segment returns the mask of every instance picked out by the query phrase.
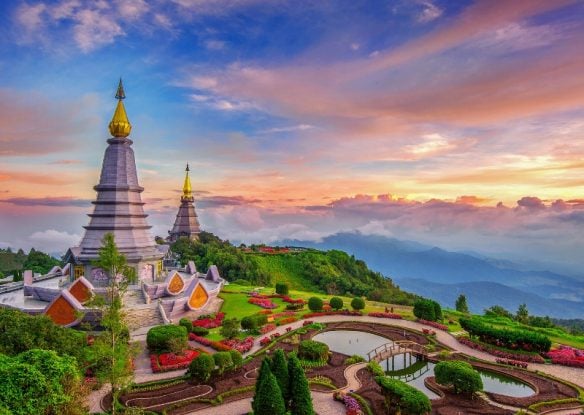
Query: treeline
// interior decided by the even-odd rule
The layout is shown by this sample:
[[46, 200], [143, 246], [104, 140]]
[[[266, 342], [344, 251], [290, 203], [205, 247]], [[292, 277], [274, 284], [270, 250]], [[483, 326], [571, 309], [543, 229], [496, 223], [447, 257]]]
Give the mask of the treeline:
[[[334, 295], [364, 296], [371, 300], [391, 303], [411, 305], [417, 297], [412, 294], [404, 292], [389, 279], [380, 274], [369, 269], [364, 261], [357, 259], [353, 256], [338, 250], [333, 250], [325, 252], [314, 250], [306, 251], [284, 255], [288, 272], [296, 278], [308, 282], [323, 292]], [[262, 269], [258, 262], [258, 256], [247, 254], [227, 241], [223, 241], [211, 233], [202, 232], [198, 241], [192, 241], [186, 238], [182, 238], [174, 244], [171, 249], [183, 265], [193, 259], [201, 271], [205, 271], [210, 265], [216, 264], [223, 278], [229, 281], [243, 279], [255, 284], [272, 286], [274, 282], [270, 274]], [[263, 259], [270, 260], [270, 256], [264, 256]]]
[[551, 346], [551, 340], [546, 336], [542, 334], [525, 330], [509, 329], [503, 329], [494, 327], [481, 321], [477, 318], [461, 318], [459, 321], [462, 328], [466, 330], [471, 336], [477, 336], [480, 340], [490, 344], [511, 349], [519, 349], [527, 351], [542, 352], [548, 352]]
[[56, 265], [61, 265], [62, 262], [41, 251], [36, 250], [32, 248], [27, 255], [21, 248], [17, 252], [13, 252], [10, 248], [5, 249], [0, 249], [0, 278], [10, 275], [14, 275], [14, 280], [17, 281], [22, 279], [22, 271], [29, 269], [36, 273], [45, 274], [53, 267]]

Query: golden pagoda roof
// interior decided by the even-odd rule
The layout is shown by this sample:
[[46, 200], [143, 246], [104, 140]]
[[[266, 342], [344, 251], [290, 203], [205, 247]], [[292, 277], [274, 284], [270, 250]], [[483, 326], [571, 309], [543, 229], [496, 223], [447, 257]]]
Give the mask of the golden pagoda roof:
[[125, 99], [125, 94], [121, 78], [120, 79], [115, 98], [119, 100], [118, 101], [115, 112], [109, 125], [109, 131], [113, 137], [125, 137], [129, 136], [132, 127], [128, 119], [122, 100]]
[[192, 189], [189, 174], [190, 169], [188, 164], [188, 162], [185, 170], [186, 172], [183, 188], [183, 197], [187, 198], [191, 198], [192, 196]]

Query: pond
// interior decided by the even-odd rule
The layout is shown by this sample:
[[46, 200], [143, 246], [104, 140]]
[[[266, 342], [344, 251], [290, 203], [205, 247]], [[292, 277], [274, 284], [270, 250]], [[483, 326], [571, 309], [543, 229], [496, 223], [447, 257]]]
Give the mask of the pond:
[[367, 353], [376, 348], [387, 343], [391, 343], [391, 341], [381, 336], [369, 333], [351, 330], [340, 330], [336, 331], [329, 331], [315, 335], [312, 339], [327, 344], [332, 351], [345, 354], [350, 356], [355, 355], [359, 355], [367, 359], [368, 359]]
[[[436, 399], [440, 397], [424, 386], [424, 380], [428, 377], [434, 376], [434, 368], [435, 364], [418, 358], [413, 354], [405, 353], [380, 362], [382, 368], [386, 371], [387, 375], [401, 380], [420, 390], [431, 399]], [[322, 342], [328, 345], [330, 350], [351, 356], [356, 354], [368, 359], [367, 353], [376, 348], [391, 341], [378, 335], [352, 330], [340, 330], [321, 333], [314, 336], [313, 340]], [[526, 384], [516, 379], [485, 370], [479, 370], [483, 383], [485, 391], [513, 397], [525, 397], [534, 394], [534, 390]]]
[[[382, 367], [390, 377], [399, 379], [415, 387], [424, 393], [431, 399], [437, 399], [439, 396], [424, 386], [424, 380], [428, 377], [434, 376], [434, 370], [435, 364], [421, 359], [417, 359], [416, 356], [406, 353], [380, 362]], [[526, 397], [534, 394], [535, 392], [530, 386], [516, 379], [497, 373], [481, 369], [477, 369], [480, 375], [482, 380], [485, 392], [490, 392], [513, 397]]]

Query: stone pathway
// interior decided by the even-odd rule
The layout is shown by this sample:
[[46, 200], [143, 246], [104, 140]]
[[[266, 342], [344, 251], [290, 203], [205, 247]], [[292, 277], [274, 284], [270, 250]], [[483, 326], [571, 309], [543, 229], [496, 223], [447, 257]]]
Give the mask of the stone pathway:
[[356, 363], [345, 368], [344, 372], [344, 376], [347, 381], [347, 385], [344, 387], [339, 389], [339, 391], [347, 393], [348, 392], [356, 391], [361, 388], [361, 383], [357, 377], [357, 372], [361, 369], [366, 367], [367, 363]]

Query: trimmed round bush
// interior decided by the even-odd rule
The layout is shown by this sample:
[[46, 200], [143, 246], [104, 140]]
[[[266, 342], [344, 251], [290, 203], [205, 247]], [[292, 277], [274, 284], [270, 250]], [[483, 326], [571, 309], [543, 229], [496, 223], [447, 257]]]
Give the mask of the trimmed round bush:
[[374, 379], [380, 386], [387, 405], [397, 409], [403, 414], [425, 414], [431, 412], [431, 404], [429, 398], [422, 392], [402, 381], [385, 376], [379, 376]]
[[330, 306], [335, 310], [339, 310], [342, 309], [344, 304], [342, 299], [339, 297], [332, 297], [329, 302]]
[[355, 297], [351, 302], [351, 307], [355, 310], [361, 310], [365, 308], [365, 301], [360, 297]]
[[275, 290], [276, 288], [276, 293], [282, 295], [288, 295], [289, 291], [289, 287], [288, 284], [284, 283], [276, 283]]
[[215, 362], [213, 356], [205, 353], [202, 353], [190, 362], [188, 373], [191, 377], [191, 378], [200, 382], [204, 382], [209, 379], [215, 367]]
[[254, 314], [254, 315], [243, 317], [241, 321], [241, 325], [242, 329], [253, 332], [255, 331], [267, 323], [267, 316], [263, 314]]
[[483, 384], [479, 372], [473, 369], [473, 368], [469, 363], [461, 361], [444, 361], [439, 363], [435, 366], [434, 370], [436, 382], [445, 386], [452, 386], [456, 394], [463, 393], [471, 394], [483, 390]]
[[308, 301], [308, 307], [311, 311], [315, 312], [320, 311], [323, 309], [323, 300], [317, 297], [310, 297]]
[[193, 327], [192, 322], [191, 320], [185, 318], [181, 318], [179, 321], [179, 325], [184, 327], [187, 329], [187, 333], [189, 333], [193, 331]]
[[159, 325], [151, 328], [147, 334], [147, 345], [150, 351], [155, 352], [162, 352], [170, 350], [173, 339], [177, 339], [186, 343], [188, 335], [185, 327], [176, 325]]
[[316, 341], [310, 340], [305, 340], [300, 343], [298, 351], [298, 357], [302, 359], [314, 361], [327, 360], [329, 353], [329, 347], [324, 343]]

